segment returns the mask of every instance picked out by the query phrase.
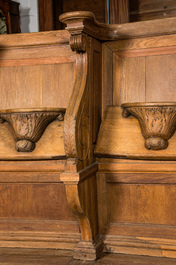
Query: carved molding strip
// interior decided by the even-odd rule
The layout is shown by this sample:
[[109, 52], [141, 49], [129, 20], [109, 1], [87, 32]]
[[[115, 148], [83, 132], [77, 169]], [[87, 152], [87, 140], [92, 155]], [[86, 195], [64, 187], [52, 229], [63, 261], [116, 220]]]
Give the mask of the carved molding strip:
[[138, 119], [141, 128], [142, 134], [145, 139], [145, 146], [147, 149], [158, 150], [166, 149], [168, 145], [168, 140], [172, 137], [175, 132], [176, 128], [176, 103], [126, 103], [121, 106], [124, 110], [123, 111], [123, 117], [127, 117], [130, 115], [132, 115]]
[[23, 109], [9, 110], [1, 111], [0, 114], [1, 121], [3, 120], [7, 121], [10, 125], [11, 126], [13, 135], [16, 142], [16, 150], [19, 152], [31, 152], [33, 151], [35, 147], [35, 143], [39, 140], [49, 123], [58, 118], [61, 122], [64, 118], [65, 109], [54, 109], [50, 108], [52, 109]]

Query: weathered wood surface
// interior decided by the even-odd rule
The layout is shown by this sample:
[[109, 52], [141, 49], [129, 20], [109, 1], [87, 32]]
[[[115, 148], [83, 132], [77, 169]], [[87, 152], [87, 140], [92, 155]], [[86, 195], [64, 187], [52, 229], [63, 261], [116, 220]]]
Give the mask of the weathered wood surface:
[[107, 265], [107, 264], [114, 265], [122, 265], [120, 264], [127, 265], [131, 264], [133, 265], [138, 264], [149, 265], [147, 264], [156, 265], [175, 265], [175, 259], [165, 258], [161, 258], [142, 256], [129, 255], [115, 254], [104, 254], [99, 260], [93, 261], [88, 261], [74, 260], [71, 256], [72, 252], [64, 250], [35, 250], [29, 249], [23, 250], [13, 249], [6, 249], [2, 248], [0, 254], [0, 264], [6, 264], [13, 265], [20, 264], [18, 265], [24, 264], [33, 265], [31, 264], [42, 265], [46, 265], [51, 264], [56, 265], [94, 265], [98, 264]]

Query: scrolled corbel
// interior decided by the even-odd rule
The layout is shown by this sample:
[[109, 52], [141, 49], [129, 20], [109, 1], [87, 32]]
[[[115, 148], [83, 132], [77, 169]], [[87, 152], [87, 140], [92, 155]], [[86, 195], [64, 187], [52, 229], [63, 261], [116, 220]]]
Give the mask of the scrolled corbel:
[[86, 51], [86, 45], [83, 34], [80, 34], [76, 35], [72, 35], [70, 38], [70, 46], [72, 50], [72, 51], [76, 51], [78, 53], [82, 53]]

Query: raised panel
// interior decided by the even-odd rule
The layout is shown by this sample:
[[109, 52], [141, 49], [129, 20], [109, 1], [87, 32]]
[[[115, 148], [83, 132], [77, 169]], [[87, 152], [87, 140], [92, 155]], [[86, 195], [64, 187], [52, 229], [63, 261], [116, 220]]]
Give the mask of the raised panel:
[[176, 193], [176, 185], [144, 185], [138, 184], [134, 185], [112, 184], [108, 184], [108, 190], [107, 192], [108, 196], [108, 200], [109, 218], [110, 222], [127, 222], [142, 223], [159, 224], [176, 225], [176, 215], [175, 211]]
[[[113, 71], [117, 71], [117, 76], [119, 76], [121, 82], [117, 81], [115, 78], [115, 82], [113, 85], [113, 91], [114, 89], [113, 98], [113, 103], [114, 105], [118, 105], [127, 102], [136, 102], [145, 101], [145, 57], [135, 57], [133, 58], [128, 57], [124, 58], [121, 58], [120, 62], [119, 62], [114, 65], [118, 68]], [[120, 93], [116, 91], [119, 91], [118, 85], [119, 87], [119, 82], [120, 84]], [[119, 73], [119, 68], [121, 69], [120, 72], [120, 76]], [[120, 99], [119, 101], [119, 97], [120, 95]]]
[[0, 209], [1, 217], [6, 218], [41, 219], [50, 219], [55, 220], [53, 219], [66, 220], [76, 220], [68, 205], [66, 197], [64, 184], [60, 183], [56, 184], [57, 183], [50, 183], [42, 184], [44, 183], [36, 184], [38, 183], [32, 184], [33, 183], [28, 184], [22, 183], [15, 184], [12, 183], [0, 184]]
[[0, 69], [0, 73], [1, 77], [0, 82], [1, 91], [0, 106], [1, 109], [16, 108], [27, 108], [50, 107], [67, 107], [68, 102], [72, 91], [73, 85], [74, 66], [71, 62], [66, 64], [59, 64], [37, 65], [2, 67]]

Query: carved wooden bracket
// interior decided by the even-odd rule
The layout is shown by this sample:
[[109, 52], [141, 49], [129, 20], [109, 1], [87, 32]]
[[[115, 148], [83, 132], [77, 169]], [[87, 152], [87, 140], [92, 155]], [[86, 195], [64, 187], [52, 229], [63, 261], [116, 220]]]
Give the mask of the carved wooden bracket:
[[158, 150], [166, 149], [168, 145], [168, 141], [173, 135], [176, 129], [176, 103], [126, 103], [121, 105], [123, 109], [123, 117], [127, 117], [131, 115], [135, 116], [138, 120], [140, 125], [143, 136], [145, 139], [145, 146], [147, 149]]
[[16, 150], [19, 152], [31, 152], [33, 151], [35, 147], [35, 143], [39, 140], [47, 126], [51, 122], [57, 118], [62, 121], [64, 118], [65, 109], [56, 109], [50, 108], [52, 109], [46, 108], [48, 109], [25, 109], [1, 110], [0, 113], [1, 122], [3, 121], [1, 120], [7, 121], [10, 125], [12, 129], [12, 132], [16, 142]]

